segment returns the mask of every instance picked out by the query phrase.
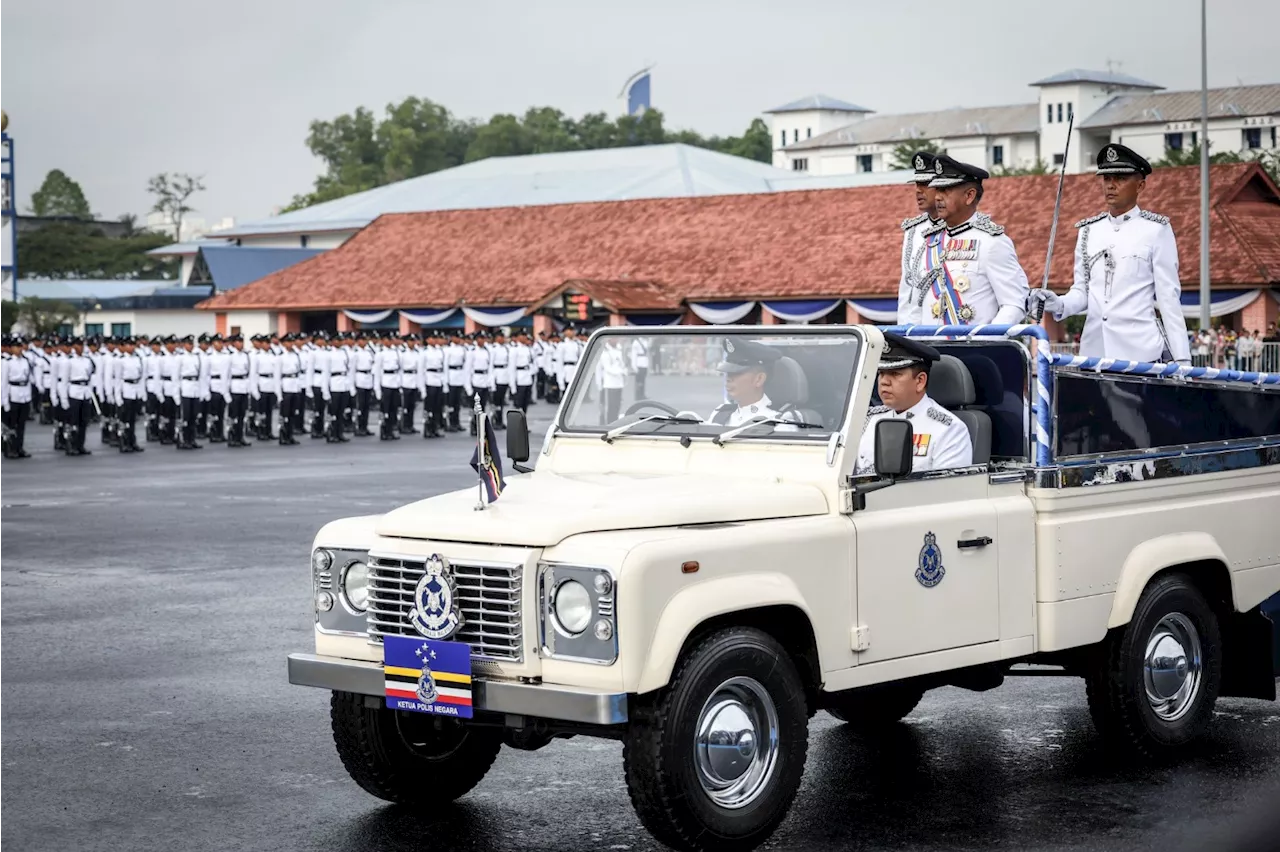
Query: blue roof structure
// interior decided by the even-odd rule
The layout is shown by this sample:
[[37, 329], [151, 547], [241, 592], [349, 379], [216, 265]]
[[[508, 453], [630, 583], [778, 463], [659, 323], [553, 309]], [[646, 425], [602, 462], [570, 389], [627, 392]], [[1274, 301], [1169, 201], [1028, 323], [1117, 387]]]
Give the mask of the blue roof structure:
[[1133, 88], [1161, 89], [1165, 87], [1125, 74], [1108, 71], [1093, 71], [1085, 69], [1070, 69], [1034, 82], [1031, 86], [1041, 86], [1072, 83], [1094, 83]]
[[763, 112], [769, 114], [816, 110], [825, 110], [851, 112], [868, 113], [875, 112], [873, 110], [821, 94], [815, 94]]
[[235, 289], [281, 269], [288, 267], [321, 253], [323, 249], [306, 248], [237, 246], [233, 244], [203, 245], [198, 252], [205, 263], [215, 289], [220, 292]]
[[390, 184], [218, 232], [218, 237], [358, 230], [382, 214], [395, 213], [579, 203], [650, 198], [666, 198], [768, 192], [768, 181], [790, 173], [767, 164], [680, 143], [667, 144], [489, 158]]

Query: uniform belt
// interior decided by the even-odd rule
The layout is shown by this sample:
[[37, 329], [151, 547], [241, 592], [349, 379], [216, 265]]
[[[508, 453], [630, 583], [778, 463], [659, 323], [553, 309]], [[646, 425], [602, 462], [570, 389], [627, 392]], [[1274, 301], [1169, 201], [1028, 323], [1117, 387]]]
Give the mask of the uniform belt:
[[29, 383], [27, 380], [17, 381], [10, 380], [9, 385], [17, 387], [27, 386]]
[[123, 379], [124, 383], [132, 384], [136, 384], [144, 380], [140, 378], [136, 379]]
[[364, 374], [367, 374], [372, 373], [372, 369], [357, 369], [356, 372]]
[[401, 373], [407, 375], [413, 375], [417, 373], [416, 369], [411, 370], [401, 370]]
[[83, 386], [89, 384], [89, 379], [83, 380], [69, 380], [70, 384]]
[[281, 374], [283, 378], [290, 378], [295, 377], [299, 374], [296, 372], [292, 373], [283, 373]]
[[576, 365], [577, 361], [576, 359], [572, 361], [566, 360], [565, 359], [562, 363], [565, 365]]
[[181, 380], [187, 381], [191, 381], [198, 380], [199, 376], [198, 374], [194, 375], [183, 375]]
[[230, 378], [233, 379], [244, 379], [248, 377], [247, 373], [243, 374], [232, 374]]
[[331, 372], [330, 375], [333, 376], [342, 376], [346, 375], [346, 371], [340, 371], [338, 372]]
[[485, 375], [491, 372], [487, 369], [477, 369], [472, 372], [477, 375]]
[[432, 368], [428, 367], [430, 368], [425, 368], [427, 372], [443, 372], [443, 368]]

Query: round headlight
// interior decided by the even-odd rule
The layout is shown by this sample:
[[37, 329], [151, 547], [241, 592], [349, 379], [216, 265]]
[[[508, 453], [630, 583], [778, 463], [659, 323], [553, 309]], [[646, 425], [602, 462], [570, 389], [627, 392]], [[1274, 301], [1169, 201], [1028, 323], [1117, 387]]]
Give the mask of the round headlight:
[[325, 612], [331, 610], [334, 602], [333, 597], [329, 592], [322, 591], [316, 594], [315, 605], [318, 612]]
[[599, 573], [595, 577], [593, 581], [595, 590], [599, 595], [608, 595], [612, 589], [612, 583], [611, 579], [607, 574]]
[[318, 549], [313, 554], [312, 561], [314, 569], [318, 572], [328, 571], [331, 567], [332, 563], [332, 555], [328, 550]]
[[341, 586], [344, 599], [349, 608], [358, 612], [363, 612], [367, 610], [369, 600], [368, 569], [366, 562], [356, 560], [348, 563], [344, 570], [341, 582]]
[[601, 619], [596, 622], [594, 626], [594, 634], [596, 638], [601, 641], [606, 641], [612, 638], [613, 630], [611, 623], [605, 619]]
[[553, 605], [555, 616], [559, 624], [565, 632], [576, 635], [582, 632], [590, 623], [593, 612], [590, 593], [585, 586], [573, 579], [560, 584], [556, 591]]

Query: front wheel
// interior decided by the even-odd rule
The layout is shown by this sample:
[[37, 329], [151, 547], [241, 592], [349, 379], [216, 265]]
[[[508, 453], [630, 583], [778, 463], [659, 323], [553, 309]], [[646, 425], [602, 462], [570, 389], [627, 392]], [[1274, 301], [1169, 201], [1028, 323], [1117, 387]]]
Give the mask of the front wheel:
[[376, 797], [398, 804], [427, 804], [453, 800], [470, 791], [485, 775], [492, 765], [502, 745], [500, 729], [469, 726], [457, 720], [381, 707], [366, 707], [363, 695], [334, 691], [331, 700], [331, 720], [334, 739], [339, 756], [350, 777], [363, 789]]
[[1198, 589], [1186, 575], [1172, 574], [1155, 579], [1142, 594], [1129, 624], [1107, 636], [1086, 678], [1087, 699], [1093, 722], [1104, 738], [1125, 749], [1150, 757], [1177, 749], [1201, 735], [1209, 725], [1221, 681], [1222, 651], [1218, 619]]
[[799, 788], [807, 752], [808, 717], [804, 686], [790, 657], [774, 638], [759, 630], [739, 627], [720, 630], [705, 637], [680, 661], [667, 688], [633, 702], [632, 721], [624, 741], [624, 766], [630, 797], [643, 824], [661, 842], [681, 850], [749, 850], [764, 842], [784, 819]]

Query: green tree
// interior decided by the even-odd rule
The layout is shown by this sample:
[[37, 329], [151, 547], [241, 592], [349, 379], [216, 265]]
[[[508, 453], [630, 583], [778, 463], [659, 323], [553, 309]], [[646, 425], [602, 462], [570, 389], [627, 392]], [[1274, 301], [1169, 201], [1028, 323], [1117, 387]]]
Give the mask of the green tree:
[[757, 118], [753, 120], [751, 124], [741, 137], [732, 137], [726, 141], [725, 147], [721, 149], [726, 153], [766, 163], [772, 162], [773, 150], [773, 141], [767, 125], [762, 119]]
[[74, 305], [66, 301], [36, 297], [22, 299], [17, 305], [17, 323], [29, 334], [44, 336], [55, 333], [63, 324], [74, 324], [79, 317], [79, 311]]
[[893, 148], [890, 157], [890, 168], [896, 170], [914, 170], [913, 160], [915, 154], [922, 151], [936, 154], [943, 153], [942, 147], [931, 140], [919, 139], [897, 145]]
[[1043, 159], [1037, 158], [1036, 162], [1030, 166], [1011, 167], [1002, 165], [993, 167], [990, 173], [995, 177], [1021, 176], [1032, 175], [1042, 175], [1050, 173], [1050, 167]]
[[89, 278], [102, 279], [169, 278], [175, 277], [174, 261], [147, 255], [147, 251], [172, 242], [167, 234], [148, 231], [139, 231], [125, 237], [113, 238], [106, 236], [102, 230], [91, 225], [72, 222], [57, 222], [23, 234], [18, 243], [18, 266], [24, 275], [39, 278]]
[[18, 318], [18, 304], [11, 300], [4, 300], [0, 305], [0, 333], [6, 334], [10, 334]]
[[201, 178], [184, 173], [160, 173], [149, 179], [147, 191], [156, 197], [151, 211], [161, 213], [174, 228], [174, 240], [182, 240], [181, 225], [186, 214], [196, 209], [187, 203], [191, 196], [205, 189]]
[[38, 217], [64, 217], [85, 220], [93, 220], [89, 204], [79, 184], [59, 169], [49, 171], [39, 188], [32, 194], [30, 208], [33, 214]]
[[518, 117], [508, 114], [500, 114], [492, 117], [488, 123], [478, 128], [474, 139], [468, 148], [465, 156], [467, 163], [491, 157], [512, 156], [534, 153], [530, 135]]

